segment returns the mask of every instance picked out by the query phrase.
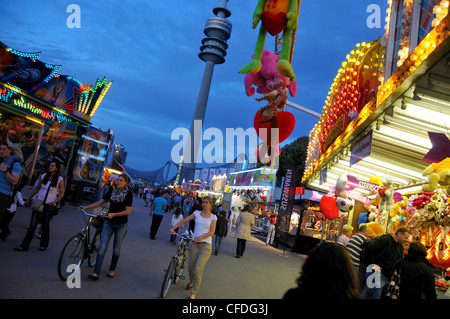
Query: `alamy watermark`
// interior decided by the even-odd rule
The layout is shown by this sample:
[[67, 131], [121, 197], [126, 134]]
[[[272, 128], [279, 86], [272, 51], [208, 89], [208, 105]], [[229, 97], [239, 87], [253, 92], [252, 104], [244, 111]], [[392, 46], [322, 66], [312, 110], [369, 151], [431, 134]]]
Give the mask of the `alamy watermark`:
[[[376, 28], [381, 28], [381, 9], [379, 5], [375, 4], [369, 4], [366, 9], [366, 13], [371, 13], [367, 18], [366, 23], [367, 27], [371, 29]], [[79, 5], [75, 4], [69, 4], [66, 9], [66, 12], [71, 14], [67, 18], [66, 23], [67, 27], [72, 29], [73, 28], [81, 28], [81, 9]]]
[[70, 264], [69, 266], [68, 264], [66, 271], [71, 274], [67, 277], [66, 283], [67, 287], [71, 289], [76, 288], [81, 288], [81, 275], [80, 266], [76, 264]]
[[366, 12], [371, 14], [367, 17], [366, 22], [367, 27], [371, 29], [376, 28], [381, 28], [381, 9], [379, 5], [375, 4], [371, 4], [367, 6]]
[[[271, 145], [278, 146], [279, 128], [259, 128], [257, 134], [255, 128], [226, 128], [224, 133], [220, 128], [208, 128], [203, 132], [202, 120], [194, 120], [193, 138], [191, 139], [190, 131], [186, 128], [177, 128], [171, 132], [171, 139], [180, 141], [172, 147], [171, 154], [172, 161], [177, 164], [183, 161], [183, 163], [205, 163], [209, 164], [214, 163], [234, 163], [237, 154], [243, 153], [251, 154], [260, 146], [257, 156], [249, 156], [248, 163], [257, 163], [255, 162], [267, 163], [277, 155], [264, 141], [271, 141]], [[198, 153], [197, 157], [193, 159], [192, 146]], [[238, 157], [238, 163], [241, 163], [246, 159]], [[246, 151], [248, 145], [248, 153]]]
[[81, 28], [81, 9], [79, 5], [75, 4], [69, 4], [67, 7], [66, 12], [71, 14], [67, 17], [66, 24], [69, 29], [70, 28]]
[[370, 273], [371, 274], [367, 276], [366, 281], [366, 286], [370, 289], [377, 288], [381, 288], [381, 274], [379, 266], [374, 264], [372, 264], [366, 267], [366, 274]]

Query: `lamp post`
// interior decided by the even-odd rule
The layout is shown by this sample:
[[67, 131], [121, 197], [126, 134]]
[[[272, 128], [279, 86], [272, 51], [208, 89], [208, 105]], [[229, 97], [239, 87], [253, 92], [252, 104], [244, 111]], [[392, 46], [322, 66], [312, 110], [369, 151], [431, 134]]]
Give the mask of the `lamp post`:
[[194, 180], [194, 176], [199, 147], [201, 143], [202, 130], [211, 83], [214, 68], [215, 64], [221, 64], [225, 62], [226, 51], [228, 46], [226, 41], [230, 38], [232, 26], [230, 22], [226, 19], [232, 14], [226, 7], [228, 0], [221, 0], [221, 6], [213, 9], [214, 17], [209, 18], [206, 22], [204, 32], [207, 37], [201, 41], [202, 45], [200, 48], [199, 58], [205, 62], [206, 64], [196, 106], [190, 128], [190, 134], [183, 156], [182, 177]]

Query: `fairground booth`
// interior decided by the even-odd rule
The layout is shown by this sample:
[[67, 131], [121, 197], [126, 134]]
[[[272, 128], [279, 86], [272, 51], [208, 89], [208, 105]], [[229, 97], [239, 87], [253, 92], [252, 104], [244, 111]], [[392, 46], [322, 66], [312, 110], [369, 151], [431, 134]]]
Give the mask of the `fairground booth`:
[[229, 208], [234, 207], [240, 211], [242, 210], [247, 203], [252, 204], [253, 209], [253, 213], [255, 216], [255, 231], [263, 231], [265, 213], [272, 211], [270, 204], [273, 199], [273, 193], [275, 188], [276, 176], [276, 171], [266, 167], [262, 167], [260, 168], [248, 169], [230, 173], [228, 184], [225, 188], [224, 198], [226, 198], [230, 201]]
[[356, 231], [362, 222], [368, 223], [376, 233], [392, 233], [401, 226], [409, 227], [416, 240], [422, 241], [428, 249], [428, 259], [437, 267], [444, 270], [450, 267], [450, 192], [448, 188], [450, 181], [450, 20], [448, 12], [449, 0], [391, 0], [389, 5], [385, 36], [370, 42], [357, 44], [349, 53], [330, 88], [320, 120], [311, 131], [303, 181], [309, 188], [328, 194], [320, 198], [321, 213], [330, 221], [347, 214], [348, 222]]
[[90, 121], [112, 83], [104, 79], [92, 85], [84, 84], [72, 76], [59, 74], [60, 65], [52, 65], [38, 60], [39, 52], [31, 53], [21, 52], [0, 42], [0, 138], [2, 142], [6, 141], [14, 146], [14, 154], [18, 154], [22, 161], [23, 170], [27, 178], [27, 184], [34, 183], [39, 173], [45, 172], [49, 160], [57, 160], [64, 165], [63, 174], [67, 175], [68, 181], [73, 185], [79, 185], [80, 192], [84, 189], [94, 191], [100, 182], [112, 132], [105, 132], [91, 127]]

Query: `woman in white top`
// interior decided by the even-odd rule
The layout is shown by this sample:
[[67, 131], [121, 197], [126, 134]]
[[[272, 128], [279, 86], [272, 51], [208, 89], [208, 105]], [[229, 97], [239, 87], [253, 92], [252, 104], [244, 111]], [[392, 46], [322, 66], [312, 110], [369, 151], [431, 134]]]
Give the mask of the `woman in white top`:
[[29, 227], [25, 237], [19, 247], [14, 250], [19, 251], [27, 251], [32, 240], [36, 229], [37, 223], [41, 220], [42, 232], [39, 251], [44, 251], [48, 247], [50, 230], [49, 228], [50, 222], [53, 212], [57, 209], [56, 204], [64, 197], [64, 186], [63, 179], [59, 174], [59, 163], [52, 161], [49, 165], [47, 172], [41, 176], [38, 183], [25, 203], [25, 206], [28, 206], [32, 198], [40, 200], [44, 200], [46, 198], [43, 212], [38, 212], [33, 210]]
[[186, 287], [187, 291], [192, 289], [190, 299], [194, 299], [199, 289], [204, 268], [211, 254], [212, 248], [212, 236], [214, 235], [216, 226], [217, 216], [211, 213], [212, 205], [212, 200], [208, 195], [202, 199], [202, 211], [196, 211], [184, 219], [169, 230], [172, 234], [177, 228], [190, 221], [195, 220], [194, 238], [189, 253], [189, 271], [190, 281]]

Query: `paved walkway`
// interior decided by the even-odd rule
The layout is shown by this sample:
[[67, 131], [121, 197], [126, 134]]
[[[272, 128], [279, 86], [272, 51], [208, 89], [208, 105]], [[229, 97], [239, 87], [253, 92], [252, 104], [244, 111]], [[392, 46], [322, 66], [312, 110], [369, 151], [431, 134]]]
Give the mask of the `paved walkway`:
[[[159, 229], [156, 240], [149, 240], [149, 230], [151, 221], [148, 215], [150, 209], [144, 206], [144, 199], [134, 198], [132, 213], [129, 217], [129, 228], [122, 247], [121, 256], [115, 278], [111, 279], [106, 277], [111, 256], [112, 242], [110, 244], [99, 281], [92, 281], [86, 277], [92, 272], [85, 261], [81, 271], [81, 288], [68, 288], [65, 282], [60, 280], [57, 273], [57, 262], [62, 247], [70, 237], [78, 232], [85, 223], [83, 215], [79, 213], [77, 207], [67, 204], [51, 223], [50, 246], [45, 252], [39, 251], [39, 240], [35, 238], [27, 252], [16, 252], [13, 248], [18, 247], [27, 230], [31, 214], [30, 208], [19, 207], [10, 226], [12, 233], [5, 242], [0, 242], [0, 299], [158, 299], [165, 269], [176, 248], [170, 244], [168, 231], [172, 214], [166, 214]], [[288, 289], [296, 286], [296, 280], [306, 256], [289, 251], [268, 246], [257, 236], [248, 241], [244, 256], [239, 259], [235, 258], [236, 240], [233, 230], [223, 241], [221, 250], [218, 256], [211, 255], [206, 266], [201, 287], [197, 299], [228, 299], [233, 300], [256, 299], [280, 299]], [[166, 299], [186, 299], [190, 293], [184, 289], [188, 280], [181, 280], [178, 284], [172, 285]], [[440, 291], [438, 299], [450, 299]], [[187, 268], [183, 274], [188, 277]]]
[[[158, 299], [165, 268], [176, 248], [169, 243], [168, 232], [171, 214], [166, 214], [160, 227], [156, 240], [149, 240], [150, 219], [148, 215], [150, 209], [144, 206], [144, 199], [133, 198], [133, 211], [129, 217], [129, 228], [122, 247], [121, 256], [115, 278], [111, 279], [106, 277], [110, 259], [111, 243], [104, 263], [100, 280], [93, 282], [86, 277], [91, 271], [85, 262], [81, 271], [81, 288], [68, 288], [65, 282], [61, 281], [57, 274], [57, 263], [60, 251], [67, 240], [82, 228], [85, 222], [82, 214], [78, 212], [78, 208], [67, 203], [51, 223], [50, 246], [45, 252], [39, 251], [39, 239], [34, 239], [27, 252], [16, 252], [13, 248], [18, 247], [27, 230], [31, 214], [30, 208], [19, 207], [10, 226], [12, 233], [5, 242], [0, 242], [0, 298], [84, 299], [88, 298], [107, 299]], [[261, 239], [253, 238], [248, 241], [244, 256], [240, 259], [234, 258], [236, 243], [234, 231], [223, 240], [221, 251], [217, 257], [212, 254], [206, 266], [201, 287], [197, 297], [201, 299], [280, 299], [289, 288], [296, 286], [296, 281], [305, 256], [268, 246]], [[184, 288], [188, 280], [182, 280], [177, 284], [172, 286], [166, 299], [186, 299], [190, 294]], [[183, 274], [188, 276], [187, 271]]]

